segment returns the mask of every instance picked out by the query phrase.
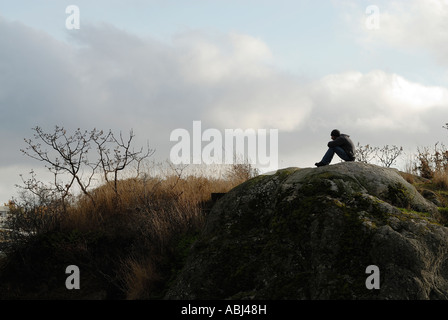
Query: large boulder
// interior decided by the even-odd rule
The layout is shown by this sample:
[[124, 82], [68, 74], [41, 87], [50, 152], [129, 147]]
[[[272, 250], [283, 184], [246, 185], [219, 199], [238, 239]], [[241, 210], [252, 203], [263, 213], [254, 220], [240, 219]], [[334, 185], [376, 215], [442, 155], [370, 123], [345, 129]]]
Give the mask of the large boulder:
[[[448, 299], [448, 229], [437, 222], [438, 208], [431, 202], [422, 197], [413, 186], [404, 180], [397, 170], [356, 162], [346, 162], [324, 167], [300, 169], [294, 168], [279, 170], [275, 174], [259, 176], [238, 186], [218, 201], [209, 214], [205, 228], [193, 247], [184, 267], [166, 294], [166, 299]], [[367, 287], [370, 276], [374, 276], [379, 289]], [[379, 271], [371, 275], [367, 267], [372, 265], [377, 266]]]

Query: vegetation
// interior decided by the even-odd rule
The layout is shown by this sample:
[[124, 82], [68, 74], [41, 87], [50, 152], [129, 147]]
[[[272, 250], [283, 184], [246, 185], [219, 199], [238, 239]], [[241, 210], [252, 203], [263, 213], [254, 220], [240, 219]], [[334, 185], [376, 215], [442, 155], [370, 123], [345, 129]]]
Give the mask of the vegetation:
[[357, 145], [356, 152], [357, 161], [367, 163], [371, 163], [375, 161], [381, 165], [385, 167], [390, 167], [395, 164], [397, 159], [401, 156], [403, 152], [403, 148], [394, 145], [392, 146], [386, 145], [382, 147], [376, 147], [368, 145], [362, 146], [358, 143]]
[[[126, 136], [95, 130], [89, 132], [78, 129], [71, 135], [63, 128], [56, 127], [54, 133], [49, 134], [36, 127], [33, 139], [26, 139], [27, 147], [23, 153], [45, 164], [54, 177], [51, 182], [43, 183], [32, 170], [29, 178], [24, 178], [19, 199], [13, 199], [8, 204], [11, 214], [6, 231], [0, 232], [0, 243], [7, 255], [0, 258], [0, 299], [115, 299], [157, 299], [163, 297], [166, 289], [182, 267], [191, 246], [204, 224], [205, 216], [212, 206], [211, 193], [224, 193], [257, 175], [257, 170], [248, 164], [209, 167], [191, 171], [195, 168], [150, 163], [149, 159], [154, 151], [148, 148], [132, 149], [133, 132]], [[415, 157], [407, 165], [403, 177], [417, 188], [425, 197], [438, 205], [442, 224], [448, 225], [448, 149], [438, 142], [433, 148], [419, 148]], [[386, 167], [394, 166], [404, 150], [396, 146], [375, 147], [358, 145], [358, 161], [369, 163], [375, 162]], [[81, 290], [67, 290], [65, 286], [65, 267], [76, 264], [81, 270]], [[399, 191], [390, 189], [398, 202], [401, 198]]]
[[[409, 158], [405, 166], [404, 170], [400, 172], [407, 181], [415, 186], [424, 197], [433, 202], [439, 207], [440, 219], [443, 225], [448, 226], [448, 148], [442, 143], [438, 142], [432, 147], [417, 147], [417, 153]], [[382, 166], [389, 167], [396, 164], [398, 160], [403, 154], [403, 148], [396, 146], [387, 146], [379, 147], [367, 145], [363, 146], [358, 143], [357, 148], [357, 160], [366, 163], [376, 163]], [[448, 130], [448, 122], [443, 128]]]
[[[11, 215], [7, 227], [8, 231], [1, 234], [7, 257], [0, 261], [0, 299], [75, 299], [80, 298], [97, 299], [156, 299], [162, 297], [167, 285], [181, 267], [191, 245], [204, 222], [204, 218], [211, 205], [211, 194], [225, 192], [256, 174], [256, 170], [249, 164], [217, 166], [215, 172], [193, 171], [189, 168], [150, 163], [147, 158], [153, 153], [141, 149], [134, 153], [131, 148], [132, 132], [126, 141], [121, 134], [118, 140], [110, 132], [105, 135], [100, 131], [82, 132], [78, 129], [74, 135], [69, 136], [64, 128], [56, 128], [55, 134], [47, 134], [37, 127], [35, 140], [26, 140], [29, 147], [24, 153], [44, 162], [56, 178], [50, 183], [42, 183], [34, 172], [26, 179], [19, 199], [15, 199], [9, 203]], [[65, 286], [65, 268], [70, 265], [77, 265], [81, 272], [81, 290], [67, 290]]]

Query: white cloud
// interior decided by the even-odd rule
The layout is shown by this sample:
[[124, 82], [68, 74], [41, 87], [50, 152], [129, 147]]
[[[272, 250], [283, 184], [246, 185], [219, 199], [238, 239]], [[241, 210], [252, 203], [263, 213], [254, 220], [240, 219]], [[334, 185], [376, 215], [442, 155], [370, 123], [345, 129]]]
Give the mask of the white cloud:
[[329, 128], [333, 123], [359, 130], [369, 130], [386, 129], [390, 131], [422, 132], [430, 130], [430, 124], [423, 121], [424, 115], [432, 111], [448, 105], [448, 89], [434, 86], [426, 86], [412, 82], [396, 74], [391, 74], [378, 70], [364, 74], [357, 72], [350, 72], [326, 76], [312, 85], [312, 95], [315, 108], [311, 116], [322, 120], [320, 124]]
[[395, 74], [391, 77], [390, 89], [385, 93], [391, 101], [398, 105], [404, 106], [409, 111], [413, 111], [413, 109], [417, 109], [417, 111], [426, 111], [426, 109], [436, 106], [440, 106], [447, 105], [448, 99], [448, 91], [446, 88], [435, 86], [426, 86], [416, 83], [411, 82]]
[[179, 57], [182, 64], [184, 76], [190, 81], [195, 81], [198, 83], [208, 85], [228, 80], [230, 76], [233, 78], [252, 77], [266, 77], [272, 72], [267, 64], [274, 58], [268, 46], [262, 40], [243, 34], [233, 33], [211, 37], [207, 34], [199, 32], [191, 32], [176, 36], [173, 43], [175, 49], [183, 51]]
[[303, 93], [297, 80], [272, 66], [273, 56], [268, 46], [261, 40], [247, 35], [232, 33], [227, 35], [211, 38], [202, 34], [185, 34], [176, 38], [174, 44], [175, 49], [181, 48], [182, 54], [178, 57], [184, 84], [190, 88], [198, 97], [206, 97], [205, 103], [202, 107], [203, 115], [211, 124], [222, 128], [276, 128], [282, 130], [293, 130], [306, 120], [310, 110], [310, 103]]
[[[311, 105], [300, 92], [300, 87], [294, 78], [272, 66], [273, 56], [268, 46], [262, 40], [246, 35], [236, 33], [213, 35], [202, 32], [188, 32], [174, 37], [170, 43], [160, 42], [150, 39], [139, 38], [110, 26], [95, 27], [87, 26], [89, 30], [74, 36], [81, 49], [76, 49], [78, 72], [90, 104], [93, 100], [97, 112], [89, 108], [89, 112], [98, 115], [108, 115], [111, 111], [122, 112], [123, 108], [133, 112], [132, 118], [137, 116], [152, 119], [157, 118], [156, 125], [162, 123], [177, 123], [195, 120], [206, 120], [212, 126], [222, 127], [262, 128], [273, 127], [284, 130], [292, 130], [305, 120]], [[123, 122], [123, 116], [118, 121]]]
[[[448, 0], [394, 0], [385, 2], [383, 5], [378, 6], [380, 10], [380, 28], [377, 30], [367, 30], [364, 26], [363, 40], [370, 43], [374, 43], [378, 44], [383, 43], [389, 46], [401, 48], [405, 50], [426, 50], [436, 57], [438, 62], [444, 65], [448, 64], [448, 22]], [[366, 18], [361, 16], [361, 19], [357, 21], [358, 26], [364, 25]]]

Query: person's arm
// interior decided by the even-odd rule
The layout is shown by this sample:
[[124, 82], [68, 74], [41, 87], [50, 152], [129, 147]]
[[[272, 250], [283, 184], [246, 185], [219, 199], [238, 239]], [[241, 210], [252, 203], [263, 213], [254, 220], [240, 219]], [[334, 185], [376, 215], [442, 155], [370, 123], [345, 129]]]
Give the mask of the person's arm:
[[331, 141], [328, 143], [328, 147], [331, 148], [343, 145], [344, 143], [344, 139], [341, 137], [337, 137], [336, 139]]

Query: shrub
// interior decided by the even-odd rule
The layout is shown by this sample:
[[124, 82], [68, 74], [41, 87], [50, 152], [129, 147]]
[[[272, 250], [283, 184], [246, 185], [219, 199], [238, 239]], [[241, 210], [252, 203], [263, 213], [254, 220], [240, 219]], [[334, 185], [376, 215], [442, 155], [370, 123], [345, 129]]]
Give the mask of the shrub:
[[448, 172], [444, 170], [438, 170], [433, 173], [433, 177], [432, 181], [436, 188], [443, 190], [448, 190]]
[[[136, 299], [161, 298], [168, 282], [182, 266], [182, 262], [188, 249], [184, 245], [191, 242], [184, 239], [193, 239], [203, 226], [205, 210], [210, 204], [211, 193], [228, 191], [244, 180], [238, 173], [213, 176], [208, 173], [184, 174], [184, 169], [172, 168], [166, 171], [153, 169], [138, 176], [115, 181], [105, 181], [102, 185], [90, 190], [88, 195], [82, 193], [69, 199], [65, 197], [63, 206], [56, 196], [47, 194], [37, 187], [32, 190], [40, 192], [30, 194], [30, 190], [24, 190], [22, 198], [17, 200], [12, 211], [11, 227], [15, 236], [8, 238], [12, 243], [8, 256], [13, 260], [6, 264], [5, 272], [0, 275], [0, 291], [3, 298], [14, 296], [36, 298], [35, 290], [39, 290], [39, 297], [68, 298], [64, 294], [59, 296], [52, 290], [57, 281], [43, 276], [36, 278], [39, 283], [34, 283], [33, 287], [21, 286], [20, 280], [33, 278], [32, 270], [23, 264], [39, 266], [40, 274], [50, 276], [67, 264], [78, 264], [84, 276], [93, 279], [89, 290], [105, 290], [108, 297]], [[13, 269], [20, 269], [23, 274], [19, 277], [12, 277]], [[42, 255], [29, 255], [30, 246]], [[233, 166], [219, 169], [227, 173]], [[45, 251], [41, 248], [57, 248]], [[21, 288], [13, 292], [9, 288]], [[82, 298], [93, 292], [86, 292]]]
[[414, 170], [419, 173], [423, 177], [429, 179], [433, 179], [435, 172], [441, 173], [445, 173], [448, 169], [448, 151], [443, 144], [436, 143], [434, 146], [433, 151], [426, 147], [424, 148], [418, 148], [417, 161]]

